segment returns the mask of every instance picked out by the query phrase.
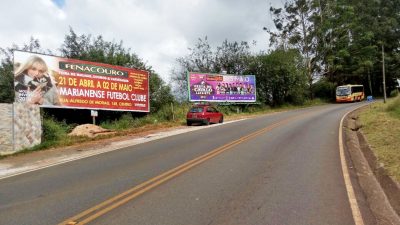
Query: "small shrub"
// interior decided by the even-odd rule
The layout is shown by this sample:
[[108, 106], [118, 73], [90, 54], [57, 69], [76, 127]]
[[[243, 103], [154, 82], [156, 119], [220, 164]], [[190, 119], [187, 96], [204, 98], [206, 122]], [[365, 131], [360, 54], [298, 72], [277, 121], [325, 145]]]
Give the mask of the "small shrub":
[[397, 97], [399, 95], [399, 91], [396, 89], [390, 92], [390, 97]]
[[313, 106], [320, 105], [328, 103], [329, 100], [327, 99], [314, 98], [313, 100], [309, 100], [305, 101], [306, 102], [302, 105], [307, 106]]
[[153, 117], [158, 121], [169, 121], [173, 120], [174, 115], [172, 114], [175, 114], [175, 108], [173, 113], [172, 108], [170, 105], [164, 105], [162, 108], [157, 111], [157, 113], [155, 113], [151, 116]]
[[391, 115], [395, 117], [400, 119], [400, 98], [399, 96], [397, 97], [390, 102], [387, 107], [386, 110], [391, 113]]
[[66, 138], [68, 133], [71, 129], [71, 125], [67, 125], [65, 121], [60, 122], [55, 120], [55, 119], [51, 117], [49, 118], [44, 118], [43, 123], [43, 141], [46, 142], [56, 142], [58, 141]]
[[103, 127], [107, 129], [116, 130], [121, 130], [128, 129], [133, 127], [135, 123], [135, 119], [133, 118], [131, 114], [127, 113], [125, 114], [123, 114], [119, 119], [111, 121], [108, 121], [101, 123], [101, 127]]
[[320, 98], [325, 100], [332, 101], [335, 99], [335, 93], [336, 87], [335, 83], [327, 81], [328, 80], [322, 79], [314, 84], [313, 85], [314, 95], [316, 98]]

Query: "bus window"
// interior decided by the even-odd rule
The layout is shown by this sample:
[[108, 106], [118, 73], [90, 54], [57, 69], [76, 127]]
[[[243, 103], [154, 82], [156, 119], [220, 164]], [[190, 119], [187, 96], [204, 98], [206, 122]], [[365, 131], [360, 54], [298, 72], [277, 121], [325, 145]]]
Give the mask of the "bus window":
[[348, 87], [338, 87], [336, 91], [336, 95], [339, 96], [346, 96], [350, 94], [350, 91]]
[[352, 87], [352, 93], [361, 92], [363, 92], [363, 86], [356, 86]]

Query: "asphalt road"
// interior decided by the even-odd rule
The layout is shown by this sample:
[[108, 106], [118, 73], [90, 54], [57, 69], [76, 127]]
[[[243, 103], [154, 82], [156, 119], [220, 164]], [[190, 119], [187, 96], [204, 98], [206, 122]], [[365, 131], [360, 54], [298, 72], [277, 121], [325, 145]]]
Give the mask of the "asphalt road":
[[0, 180], [0, 224], [10, 225], [37, 224], [56, 224], [72, 222], [79, 224], [147, 224], [151, 225], [164, 224], [178, 225], [191, 224], [246, 224], [295, 225], [329, 224], [348, 225], [355, 224], [342, 173], [338, 142], [339, 123], [343, 115], [361, 104], [335, 104], [261, 116], [251, 119], [220, 125], [212, 125], [208, 128], [182, 134], [142, 144], [48, 168]]

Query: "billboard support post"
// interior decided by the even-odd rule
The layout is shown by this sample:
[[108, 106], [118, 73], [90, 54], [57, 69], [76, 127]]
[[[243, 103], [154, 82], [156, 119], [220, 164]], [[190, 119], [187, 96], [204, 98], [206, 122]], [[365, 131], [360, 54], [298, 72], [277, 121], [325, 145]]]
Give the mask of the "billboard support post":
[[172, 120], [175, 121], [174, 109], [173, 104], [171, 101], [171, 106], [172, 116]]
[[96, 125], [96, 118], [98, 115], [98, 111], [94, 110], [91, 110], [91, 115], [93, 119], [93, 125]]

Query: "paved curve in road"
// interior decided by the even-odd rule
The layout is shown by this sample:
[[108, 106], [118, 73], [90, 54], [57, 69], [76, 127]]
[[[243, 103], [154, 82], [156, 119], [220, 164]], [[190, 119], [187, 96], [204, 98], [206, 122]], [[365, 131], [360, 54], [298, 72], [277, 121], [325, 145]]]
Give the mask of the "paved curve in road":
[[[361, 104], [335, 104], [260, 116], [255, 118], [222, 125], [213, 125], [208, 128], [190, 132], [150, 142], [44, 169], [0, 180], [0, 223], [9, 225], [74, 223], [81, 224], [169, 224], [173, 225], [182, 224], [289, 224], [303, 225], [320, 224], [355, 224], [348, 198], [341, 167], [338, 142], [339, 121], [345, 113]], [[370, 212], [361, 205], [361, 210], [364, 214]], [[369, 220], [364, 224], [372, 224]]]

